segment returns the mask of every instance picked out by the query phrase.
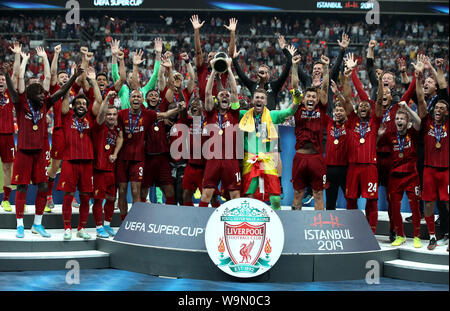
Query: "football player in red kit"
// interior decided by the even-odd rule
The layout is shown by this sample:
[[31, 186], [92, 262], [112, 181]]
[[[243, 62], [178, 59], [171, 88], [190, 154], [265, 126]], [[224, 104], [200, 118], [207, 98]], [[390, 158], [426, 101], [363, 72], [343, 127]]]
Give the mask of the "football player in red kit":
[[449, 105], [447, 101], [443, 100], [438, 100], [435, 106], [433, 114], [428, 113], [427, 107], [422, 86], [423, 80], [423, 64], [419, 62], [415, 65], [416, 73], [418, 77], [418, 86], [416, 90], [418, 99], [418, 109], [419, 115], [422, 121], [422, 128], [421, 135], [423, 135], [425, 150], [425, 155], [423, 179], [422, 200], [425, 201], [425, 217], [430, 238], [428, 249], [433, 250], [437, 246], [434, 217], [434, 210], [435, 204], [438, 199], [446, 205], [447, 211], [449, 207], [449, 124]]
[[[93, 196], [94, 202], [92, 209], [98, 237], [106, 238], [115, 235], [114, 231], [111, 227], [111, 222], [114, 211], [114, 207], [116, 196], [115, 167], [115, 162], [123, 143], [123, 134], [117, 126], [118, 107], [109, 105], [109, 99], [115, 96], [114, 91], [108, 93], [100, 108], [97, 118], [94, 122], [92, 136], [94, 147], [94, 174], [93, 178], [94, 190]], [[104, 223], [102, 226], [103, 211], [104, 207]], [[103, 208], [103, 200], [106, 200]]]
[[[404, 191], [407, 194], [412, 215], [414, 231], [414, 237], [413, 244], [416, 249], [422, 246], [420, 239], [420, 212], [419, 208], [420, 194], [420, 182], [416, 166], [417, 160], [417, 147], [421, 121], [418, 115], [407, 106], [406, 102], [403, 101], [398, 104], [398, 108], [395, 117], [395, 130], [390, 129], [387, 125], [380, 126], [378, 133], [380, 145], [387, 145], [390, 147], [391, 161], [391, 168], [389, 174], [388, 189], [389, 201], [391, 205], [392, 218], [397, 235], [396, 239], [392, 242], [392, 246], [398, 246], [406, 242], [406, 239], [403, 228], [403, 222], [401, 214], [401, 202]], [[412, 126], [408, 127], [411, 121]]]
[[128, 210], [127, 197], [127, 190], [128, 182], [131, 182], [131, 190], [134, 203], [141, 201], [141, 184], [143, 180], [144, 170], [145, 150], [144, 146], [145, 138], [145, 134], [149, 127], [154, 125], [157, 120], [168, 118], [173, 114], [177, 113], [186, 107], [184, 102], [180, 102], [177, 108], [164, 112], [158, 112], [155, 110], [147, 110], [143, 105], [144, 100], [142, 92], [138, 90], [131, 91], [130, 102], [131, 107], [127, 109], [119, 111], [118, 116], [118, 125], [124, 136], [124, 140], [122, 148], [118, 156], [116, 168], [116, 181], [119, 187], [119, 207], [122, 220], [126, 217]]
[[18, 126], [18, 140], [17, 145], [18, 149], [13, 170], [13, 178], [12, 183], [17, 185], [17, 189], [15, 201], [16, 208], [17, 230], [16, 237], [23, 238], [24, 234], [23, 216], [27, 189], [30, 181], [37, 185], [38, 189], [35, 204], [35, 219], [31, 229], [33, 233], [38, 233], [44, 237], [50, 237], [51, 235], [47, 233], [42, 225], [42, 218], [46, 201], [46, 196], [48, 189], [48, 178], [46, 172], [47, 161], [45, 152], [48, 141], [46, 141], [46, 133], [48, 125], [46, 119], [46, 113], [57, 100], [66, 94], [78, 76], [82, 73], [82, 69], [78, 67], [74, 76], [54, 94], [50, 96], [46, 95], [43, 86], [38, 83], [32, 83], [25, 90], [24, 76], [22, 71], [19, 77], [18, 90], [15, 89], [9, 75], [10, 69], [8, 64], [4, 64], [2, 69], [5, 76], [11, 99], [15, 107]]
[[[380, 93], [382, 97], [382, 92], [379, 92], [379, 97], [376, 104], [370, 100], [362, 100], [357, 104], [356, 113], [354, 110], [348, 115], [347, 126], [349, 134], [348, 146], [349, 164], [346, 187], [347, 209], [357, 209], [357, 199], [361, 196], [367, 200], [365, 209], [366, 217], [373, 232], [375, 234], [378, 221], [378, 178], [376, 148], [377, 142], [378, 132], [381, 122], [381, 106]], [[353, 59], [353, 55], [349, 55], [345, 62], [347, 68], [354, 70], [357, 64]], [[381, 81], [382, 73], [378, 72]]]

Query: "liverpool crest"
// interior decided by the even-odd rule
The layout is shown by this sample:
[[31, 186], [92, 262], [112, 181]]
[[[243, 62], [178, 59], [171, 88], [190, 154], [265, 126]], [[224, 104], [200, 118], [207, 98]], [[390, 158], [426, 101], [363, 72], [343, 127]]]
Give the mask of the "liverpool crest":
[[268, 205], [258, 200], [247, 198], [242, 198], [228, 201], [216, 210], [211, 216], [208, 222], [205, 233], [205, 240], [208, 253], [210, 257], [220, 269], [229, 274], [239, 277], [253, 277], [263, 273], [270, 269], [276, 262], [281, 254], [284, 242], [284, 233], [281, 222], [277, 214]]

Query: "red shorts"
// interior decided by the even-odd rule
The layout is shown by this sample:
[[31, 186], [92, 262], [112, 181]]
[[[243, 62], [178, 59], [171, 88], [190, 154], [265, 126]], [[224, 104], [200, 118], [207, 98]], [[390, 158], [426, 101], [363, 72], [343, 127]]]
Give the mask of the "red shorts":
[[0, 134], [0, 158], [3, 163], [11, 163], [14, 161], [15, 151], [16, 151], [15, 146], [14, 135], [12, 134]]
[[111, 197], [116, 197], [116, 189], [117, 191], [115, 180], [115, 176], [114, 172], [110, 171], [106, 171], [94, 170], [93, 180], [94, 184], [94, 193], [93, 195], [94, 199], [104, 199], [107, 195]]
[[241, 189], [241, 175], [239, 163], [239, 160], [231, 159], [210, 159], [212, 160], [207, 160], [204, 173], [203, 182], [203, 188], [217, 188], [221, 180], [221, 187], [222, 191], [233, 191]]
[[143, 180], [144, 170], [144, 161], [121, 160], [117, 160], [116, 169], [116, 183], [140, 182], [144, 181]]
[[157, 186], [168, 185], [174, 184], [174, 179], [172, 175], [169, 156], [165, 154], [161, 154], [159, 155], [146, 155], [144, 168], [143, 187], [148, 188], [156, 184]]
[[389, 196], [398, 195], [401, 197], [403, 196], [403, 192], [407, 192], [409, 198], [411, 193], [416, 197], [417, 201], [421, 199], [421, 193], [420, 180], [417, 172], [413, 172], [409, 173], [394, 173], [390, 174], [388, 192]]
[[387, 187], [390, 179], [389, 175], [391, 170], [392, 162], [391, 158], [389, 153], [389, 156], [387, 157], [383, 155], [384, 156], [381, 156], [377, 155], [377, 167], [378, 171], [379, 185], [381, 185]]
[[14, 160], [12, 180], [11, 183], [15, 185], [26, 185], [30, 184], [30, 180], [34, 184], [48, 182], [46, 151], [45, 149], [29, 151], [24, 151], [19, 149]]
[[202, 167], [192, 166], [188, 163], [185, 169], [185, 170], [182, 183], [182, 189], [185, 190], [189, 190], [194, 191], [198, 188], [202, 191], [202, 182], [204, 174], [205, 168], [206, 167]]
[[65, 160], [62, 164], [60, 176], [58, 185], [57, 190], [68, 192], [74, 192], [78, 189], [79, 192], [84, 192], [89, 193], [93, 192], [93, 161], [75, 161]]
[[302, 154], [297, 152], [294, 157], [292, 171], [292, 181], [294, 190], [298, 191], [303, 189], [310, 185], [314, 191], [320, 191], [325, 189], [326, 183], [326, 164], [324, 159], [321, 154]]
[[377, 166], [374, 164], [349, 164], [347, 175], [346, 192], [346, 198], [353, 199], [358, 199], [360, 195], [364, 198], [369, 199], [378, 199], [378, 175]]
[[63, 159], [63, 154], [65, 146], [65, 140], [64, 133], [62, 128], [56, 128], [58, 129], [54, 129], [52, 137], [51, 156], [52, 159], [61, 160]]
[[438, 168], [426, 166], [425, 165], [423, 175], [423, 184], [422, 199], [423, 201], [432, 202], [439, 200], [449, 202], [449, 168]]

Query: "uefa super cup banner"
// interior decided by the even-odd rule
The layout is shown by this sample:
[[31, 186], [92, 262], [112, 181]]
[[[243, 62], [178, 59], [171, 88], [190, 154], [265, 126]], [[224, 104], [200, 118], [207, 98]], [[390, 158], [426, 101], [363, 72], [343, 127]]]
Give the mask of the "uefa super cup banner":
[[254, 277], [267, 271], [274, 266], [281, 254], [323, 254], [374, 251], [380, 249], [364, 215], [360, 210], [310, 211], [275, 211], [263, 202], [248, 198], [241, 198], [226, 202], [218, 209], [141, 203], [134, 204], [114, 238], [115, 241], [147, 246], [159, 247], [168, 249], [206, 251], [217, 267], [226, 273], [239, 277]]

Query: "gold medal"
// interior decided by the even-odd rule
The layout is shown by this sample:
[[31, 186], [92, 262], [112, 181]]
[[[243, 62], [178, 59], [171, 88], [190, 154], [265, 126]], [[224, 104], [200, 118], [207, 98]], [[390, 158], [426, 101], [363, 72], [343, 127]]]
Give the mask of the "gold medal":
[[436, 148], [439, 149], [441, 148], [441, 143], [439, 142], [436, 143]]
[[80, 138], [83, 138], [84, 134], [83, 136], [83, 133], [80, 133]]
[[155, 126], [154, 129], [155, 131], [159, 131], [159, 127], [157, 126]]
[[257, 136], [259, 138], [261, 135], [258, 131], [256, 134], [256, 138]]
[[399, 155], [399, 158], [403, 158], [404, 156], [404, 154], [403, 153], [399, 153], [398, 157]]
[[38, 129], [38, 125], [33, 125], [32, 129], [35, 131], [39, 130]]
[[363, 144], [365, 143], [365, 139], [364, 138], [360, 138], [360, 143]]
[[132, 134], [130, 132], [128, 135], [129, 140], [130, 139], [132, 138]]
[[105, 144], [105, 149], [108, 150], [110, 149], [110, 145], [108, 143], [106, 146]]
[[334, 142], [335, 145], [339, 144], [339, 140], [337, 139], [335, 139]]
[[218, 133], [219, 135], [223, 135], [223, 130], [221, 128]]

